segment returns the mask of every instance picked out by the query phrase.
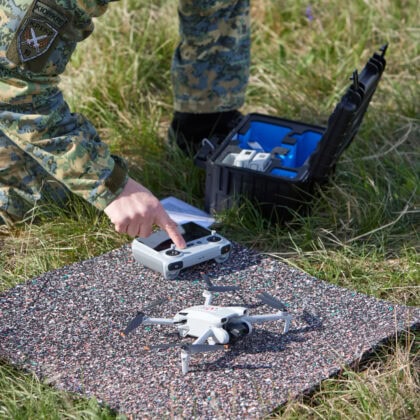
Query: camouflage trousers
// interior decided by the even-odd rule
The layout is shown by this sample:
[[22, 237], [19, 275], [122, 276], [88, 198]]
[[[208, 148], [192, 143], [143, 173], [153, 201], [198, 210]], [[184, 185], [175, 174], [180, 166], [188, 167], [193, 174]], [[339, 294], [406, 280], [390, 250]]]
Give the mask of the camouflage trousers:
[[[180, 42], [174, 54], [171, 70], [172, 83], [174, 94], [174, 110], [182, 112], [203, 113], [224, 111], [237, 109], [243, 105], [249, 76], [250, 44], [249, 0], [179, 0], [179, 11]], [[46, 168], [33, 159], [9, 137], [0, 130], [0, 224], [5, 223], [11, 225], [18, 220], [22, 220], [37, 205], [48, 205], [49, 198], [56, 202], [62, 202], [71, 194], [66, 185], [55, 179]]]
[[250, 33], [249, 0], [234, 1], [230, 0], [179, 0], [179, 20], [181, 41], [174, 54], [171, 71], [174, 96], [174, 107], [176, 111], [196, 113], [208, 113], [232, 110], [240, 108], [244, 104], [245, 92], [249, 76], [250, 54]]

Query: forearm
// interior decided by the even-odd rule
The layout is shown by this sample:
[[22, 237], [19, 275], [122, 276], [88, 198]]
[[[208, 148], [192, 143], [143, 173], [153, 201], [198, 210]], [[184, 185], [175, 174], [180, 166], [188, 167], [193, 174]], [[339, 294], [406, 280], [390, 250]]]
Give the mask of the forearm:
[[111, 156], [108, 148], [100, 139], [94, 127], [82, 116], [71, 113], [58, 87], [59, 75], [64, 69], [75, 47], [76, 43], [88, 35], [93, 29], [91, 18], [104, 12], [107, 1], [57, 1], [44, 4], [56, 3], [54, 10], [56, 17], [72, 24], [60, 33], [54, 43], [43, 55], [24, 62], [19, 62], [19, 57], [14, 62], [9, 59], [11, 50], [18, 51], [22, 46], [22, 38], [17, 37], [18, 28], [26, 27], [24, 22], [33, 16], [35, 1], [29, 9], [25, 1], [17, 1], [18, 5], [7, 12], [8, 22], [0, 27], [1, 34], [0, 59], [0, 130], [18, 147], [37, 162], [56, 179], [100, 209], [104, 209], [114, 198], [120, 194], [127, 180], [127, 171], [122, 161]]
[[117, 165], [106, 144], [101, 141], [94, 127], [81, 115], [71, 113], [63, 99], [61, 93], [57, 93], [44, 102], [40, 101], [38, 110], [31, 104], [23, 104], [12, 106], [0, 106], [0, 130], [14, 142], [18, 147], [35, 160], [49, 173], [73, 192], [79, 195], [100, 209], [105, 208], [122, 190], [127, 180], [127, 171], [124, 164], [117, 158]]

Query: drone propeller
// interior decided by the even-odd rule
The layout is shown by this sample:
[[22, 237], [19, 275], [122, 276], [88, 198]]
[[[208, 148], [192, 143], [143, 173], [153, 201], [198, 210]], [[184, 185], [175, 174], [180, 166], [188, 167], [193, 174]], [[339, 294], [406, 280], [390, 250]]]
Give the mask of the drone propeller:
[[257, 296], [262, 302], [274, 308], [284, 312], [287, 312], [287, 308], [286, 304], [285, 304], [278, 299], [271, 295], [266, 292], [263, 292]]
[[241, 288], [238, 286], [216, 286], [211, 282], [209, 277], [207, 275], [203, 274], [202, 276], [207, 285], [206, 290], [212, 292], [222, 292], [237, 291]]
[[132, 319], [126, 328], [121, 334], [124, 338], [126, 336], [132, 331], [142, 324], [143, 320], [144, 320], [145, 314], [144, 312], [138, 312], [136, 316]]
[[[126, 328], [121, 334], [124, 338], [126, 336], [132, 331], [142, 324], [145, 317], [145, 312], [141, 311], [139, 311], [136, 316], [132, 319]], [[157, 299], [145, 308], [145, 311], [149, 311], [153, 308], [161, 304], [164, 300], [165, 299]]]

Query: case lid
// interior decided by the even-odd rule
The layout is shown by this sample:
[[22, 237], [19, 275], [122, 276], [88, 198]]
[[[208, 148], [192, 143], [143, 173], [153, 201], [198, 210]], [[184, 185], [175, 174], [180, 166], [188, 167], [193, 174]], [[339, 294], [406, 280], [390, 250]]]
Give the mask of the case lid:
[[[359, 75], [356, 69], [351, 77], [352, 82], [330, 116], [325, 130], [321, 131], [322, 135], [314, 150], [302, 166], [299, 174], [296, 178], [287, 180], [291, 182], [325, 183], [331, 174], [340, 156], [349, 145], [359, 130], [364, 115], [381, 77], [386, 65], [385, 55], [387, 48], [387, 44], [380, 48], [380, 53], [374, 53]], [[196, 155], [194, 161], [197, 166], [205, 168], [209, 164], [230, 144], [235, 133], [241, 133], [241, 129], [247, 132], [249, 119], [257, 117], [262, 119], [277, 118], [255, 114], [249, 114], [238, 121], [234, 130], [222, 139], [215, 136], [204, 140], [201, 148]], [[302, 125], [302, 123], [289, 121], [288, 124]]]
[[309, 179], [319, 183], [327, 181], [328, 177], [331, 173], [340, 156], [349, 145], [358, 131], [365, 113], [383, 72], [386, 64], [385, 55], [388, 45], [387, 44], [380, 48], [381, 54], [375, 53], [370, 59], [360, 74], [355, 70], [352, 76], [352, 83], [349, 87], [329, 118], [327, 126], [325, 131], [315, 150], [309, 159], [308, 165]]

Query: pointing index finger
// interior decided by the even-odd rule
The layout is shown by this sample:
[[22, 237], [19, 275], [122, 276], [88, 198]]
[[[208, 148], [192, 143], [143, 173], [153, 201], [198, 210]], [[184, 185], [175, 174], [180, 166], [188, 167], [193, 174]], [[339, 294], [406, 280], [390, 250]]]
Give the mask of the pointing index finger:
[[169, 219], [167, 222], [160, 226], [160, 227], [166, 231], [176, 246], [178, 248], [182, 249], [186, 247], [186, 244], [184, 239], [178, 228], [178, 226], [173, 220]]

